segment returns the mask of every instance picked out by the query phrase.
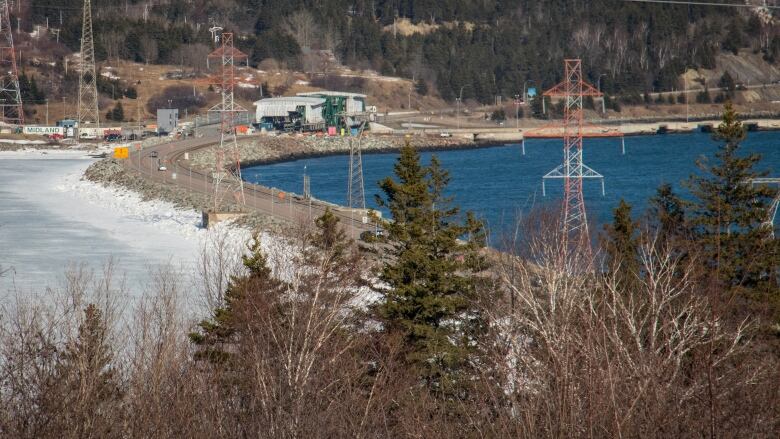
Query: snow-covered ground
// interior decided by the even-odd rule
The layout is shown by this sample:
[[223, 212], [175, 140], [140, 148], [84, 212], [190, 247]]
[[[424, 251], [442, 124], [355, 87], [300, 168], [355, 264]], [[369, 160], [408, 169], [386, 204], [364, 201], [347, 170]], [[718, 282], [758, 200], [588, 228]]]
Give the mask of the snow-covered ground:
[[228, 246], [238, 255], [249, 236], [247, 232], [225, 226], [207, 230], [200, 228], [201, 217], [199, 212], [177, 209], [169, 203], [157, 201], [142, 201], [137, 194], [113, 188], [107, 188], [82, 179], [83, 172], [94, 160], [77, 151], [22, 151], [18, 152], [0, 152], [0, 267], [13, 269], [0, 278], [0, 301], [15, 293], [27, 294], [42, 293], [47, 286], [61, 286], [65, 270], [74, 264], [84, 264], [98, 271], [111, 259], [117, 264], [119, 273], [126, 276], [129, 295], [137, 296], [148, 283], [151, 271], [166, 263], [188, 275], [194, 275], [200, 250], [222, 236], [228, 236]]

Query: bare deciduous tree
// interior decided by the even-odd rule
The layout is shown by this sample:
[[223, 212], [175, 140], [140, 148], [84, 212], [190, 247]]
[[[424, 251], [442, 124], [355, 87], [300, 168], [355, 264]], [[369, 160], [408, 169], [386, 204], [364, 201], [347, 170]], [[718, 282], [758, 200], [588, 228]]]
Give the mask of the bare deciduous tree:
[[145, 35], [140, 38], [140, 42], [141, 54], [145, 63], [148, 64], [153, 63], [157, 60], [158, 54], [158, 49], [157, 42], [152, 38], [146, 35]]
[[694, 280], [692, 261], [683, 262], [654, 239], [647, 239], [640, 251], [642, 269], [632, 290], [627, 290], [611, 275], [588, 275], [574, 270], [561, 259], [555, 231], [537, 236], [530, 242], [532, 258], [507, 258], [499, 271], [505, 286], [517, 302], [513, 312], [504, 312], [508, 307], [500, 306], [494, 316], [500, 356], [495, 363], [501, 372], [507, 399], [502, 403], [511, 413], [503, 420], [526, 436], [589, 436], [594, 434], [615, 437], [660, 436], [703, 433], [712, 437], [738, 435], [762, 430], [766, 412], [761, 403], [751, 401], [751, 409], [730, 406], [735, 396], [748, 394], [757, 378], [771, 379], [770, 372], [757, 361], [743, 363], [749, 326], [745, 323], [732, 327], [715, 315]]
[[312, 13], [306, 10], [299, 10], [289, 16], [284, 22], [283, 27], [296, 41], [301, 48], [311, 49], [318, 38], [320, 34], [319, 27]]
[[128, 33], [121, 31], [110, 31], [99, 34], [99, 38], [102, 40], [102, 44], [106, 52], [106, 57], [110, 60], [116, 59], [120, 56], [122, 49], [125, 45], [125, 40]]

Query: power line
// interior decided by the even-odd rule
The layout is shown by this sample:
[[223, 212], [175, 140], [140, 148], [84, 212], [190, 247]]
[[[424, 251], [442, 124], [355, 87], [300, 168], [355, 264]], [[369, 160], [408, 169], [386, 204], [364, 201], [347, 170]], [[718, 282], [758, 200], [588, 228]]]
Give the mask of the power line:
[[756, 5], [743, 4], [725, 3], [704, 2], [696, 1], [672, 0], [624, 0], [622, 1], [630, 2], [649, 3], [664, 4], [700, 6], [712, 6], [731, 7], [754, 8], [758, 7], [770, 9], [780, 9], [780, 6], [772, 6], [765, 4], [756, 6]]

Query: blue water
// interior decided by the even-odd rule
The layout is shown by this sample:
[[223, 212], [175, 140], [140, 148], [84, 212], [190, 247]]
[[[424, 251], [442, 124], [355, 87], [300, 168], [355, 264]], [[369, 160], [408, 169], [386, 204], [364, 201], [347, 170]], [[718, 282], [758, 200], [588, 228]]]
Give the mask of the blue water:
[[[546, 197], [542, 197], [542, 177], [562, 162], [562, 141], [558, 139], [526, 140], [526, 155], [522, 156], [519, 144], [467, 150], [428, 152], [421, 153], [426, 164], [432, 154], [436, 155], [452, 176], [448, 191], [463, 210], [471, 210], [484, 219], [492, 231], [508, 230], [520, 215], [536, 206], [560, 202], [562, 194], [562, 180], [546, 180]], [[613, 210], [622, 197], [634, 207], [635, 216], [641, 215], [660, 183], [671, 183], [682, 195], [687, 192], [681, 183], [697, 170], [696, 159], [704, 156], [712, 158], [718, 144], [706, 133], [625, 137], [626, 154], [622, 156], [620, 139], [586, 139], [584, 146], [584, 163], [605, 176], [606, 195], [602, 197], [600, 180], [585, 180], [585, 199], [590, 222], [601, 223], [611, 221]], [[311, 179], [311, 189], [313, 197], [339, 204], [346, 204], [348, 155], [339, 155], [257, 166], [243, 170], [244, 180], [302, 194], [304, 167]], [[741, 146], [742, 154], [757, 152], [763, 156], [756, 169], [770, 171], [771, 175], [780, 177], [780, 132], [751, 132]], [[392, 173], [397, 153], [364, 154], [363, 161], [367, 205], [376, 208], [374, 194], [380, 193], [377, 182]]]

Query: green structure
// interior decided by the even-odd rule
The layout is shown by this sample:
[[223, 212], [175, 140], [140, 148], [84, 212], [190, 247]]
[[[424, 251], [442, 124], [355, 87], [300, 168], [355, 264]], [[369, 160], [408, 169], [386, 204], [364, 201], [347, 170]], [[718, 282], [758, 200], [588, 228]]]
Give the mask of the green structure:
[[346, 97], [342, 96], [322, 96], [325, 100], [322, 111], [322, 115], [327, 127], [336, 127], [337, 129], [346, 128], [344, 120], [344, 116], [346, 113]]
[[323, 91], [300, 93], [296, 96], [303, 97], [310, 97], [324, 99], [322, 114], [326, 127], [334, 127], [339, 131], [342, 129], [348, 130], [358, 126], [361, 120], [368, 118], [365, 94], [335, 91]]

